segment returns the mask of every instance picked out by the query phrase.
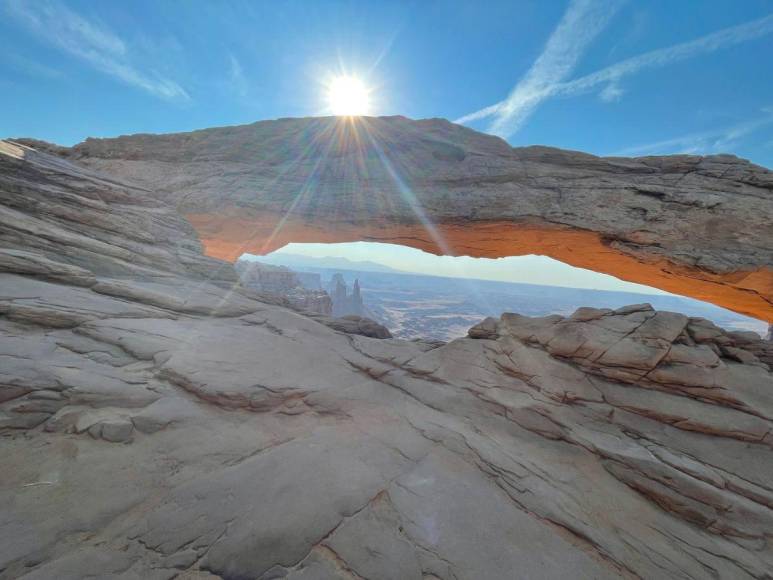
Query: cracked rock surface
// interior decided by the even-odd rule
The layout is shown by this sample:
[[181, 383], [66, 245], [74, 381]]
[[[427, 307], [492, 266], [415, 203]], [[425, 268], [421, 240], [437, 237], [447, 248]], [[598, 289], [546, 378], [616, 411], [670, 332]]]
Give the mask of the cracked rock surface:
[[0, 579], [272, 579], [464, 580], [526, 578], [697, 578], [760, 579], [773, 577], [773, 345], [751, 333], [727, 332], [707, 321], [637, 305], [615, 310], [581, 308], [570, 317], [529, 318], [509, 313], [471, 328], [469, 337], [442, 344], [364, 337], [362, 321], [339, 323], [312, 317], [237, 286], [231, 265], [204, 257], [189, 224], [147, 192], [42, 154], [9, 145], [0, 153], [0, 210], [16, 217], [0, 225]]

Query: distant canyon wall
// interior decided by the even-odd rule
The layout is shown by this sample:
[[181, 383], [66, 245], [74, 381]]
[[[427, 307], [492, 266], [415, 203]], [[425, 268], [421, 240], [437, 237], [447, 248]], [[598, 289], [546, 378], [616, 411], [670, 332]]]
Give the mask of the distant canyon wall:
[[[275, 266], [253, 261], [240, 260], [235, 263], [235, 268], [243, 285], [259, 292], [271, 294], [286, 299], [290, 305], [296, 309], [315, 313], [326, 316], [330, 316], [334, 314], [333, 302], [330, 295], [320, 289], [319, 275], [306, 273], [299, 273], [282, 266]], [[309, 289], [303, 281], [313, 280], [316, 275], [316, 289]]]

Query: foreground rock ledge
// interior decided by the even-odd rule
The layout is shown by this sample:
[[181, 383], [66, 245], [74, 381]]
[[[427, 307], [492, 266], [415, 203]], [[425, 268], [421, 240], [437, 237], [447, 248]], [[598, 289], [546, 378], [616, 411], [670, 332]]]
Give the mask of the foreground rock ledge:
[[387, 579], [634, 578], [770, 578], [773, 573], [773, 460], [773, 350], [753, 333], [727, 332], [706, 321], [635, 304], [615, 311], [581, 308], [570, 317], [529, 318], [510, 313], [472, 327], [469, 337], [442, 344], [362, 337], [360, 324], [333, 325], [286, 308], [283, 302], [239, 288], [232, 266], [204, 256], [190, 225], [151, 194], [47, 155], [12, 148], [0, 154], [0, 210], [13, 218], [0, 221], [0, 438], [0, 578], [244, 579]]
[[370, 240], [413, 246], [433, 253], [493, 258], [538, 253], [575, 265], [719, 305], [773, 323], [773, 172], [731, 155], [606, 158], [545, 147], [512, 148], [502, 140], [438, 119], [414, 121], [403, 117], [360, 118], [354, 121], [331, 117], [281, 120], [168, 135], [137, 135], [108, 139], [90, 139], [72, 148], [55, 148], [57, 154], [144, 186], [180, 209], [194, 225], [210, 256], [234, 261], [244, 252], [264, 254], [291, 242], [339, 242]]

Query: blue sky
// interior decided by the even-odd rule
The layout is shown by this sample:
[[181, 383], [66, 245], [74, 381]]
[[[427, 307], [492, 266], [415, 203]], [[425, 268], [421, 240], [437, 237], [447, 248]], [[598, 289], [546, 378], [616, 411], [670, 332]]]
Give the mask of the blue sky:
[[[282, 117], [326, 114], [325, 80], [342, 73], [358, 76], [370, 88], [374, 114], [401, 114], [412, 118], [445, 117], [506, 138], [512, 145], [545, 144], [603, 155], [731, 152], [773, 169], [773, 0], [545, 0], [287, 1], [194, 1], [0, 0], [0, 136], [30, 136], [70, 146], [90, 136], [175, 132]], [[435, 258], [388, 247], [346, 244], [338, 247], [294, 246], [292, 251], [381, 261], [402, 269], [447, 275], [454, 272], [476, 277], [550, 283], [551, 277], [568, 285], [616, 289], [636, 289], [586, 272], [573, 272], [551, 260], [526, 257], [492, 263]]]
[[89, 137], [141, 132], [169, 132], [288, 116], [324, 114], [323, 79], [342, 70], [360, 76], [373, 88], [374, 113], [464, 119], [474, 128], [499, 134], [515, 145], [542, 143], [600, 154], [701, 153], [729, 151], [773, 168], [773, 0], [689, 1], [639, 0], [513, 1], [312, 1], [229, 2], [0, 0], [0, 136], [34, 136], [67, 145]]

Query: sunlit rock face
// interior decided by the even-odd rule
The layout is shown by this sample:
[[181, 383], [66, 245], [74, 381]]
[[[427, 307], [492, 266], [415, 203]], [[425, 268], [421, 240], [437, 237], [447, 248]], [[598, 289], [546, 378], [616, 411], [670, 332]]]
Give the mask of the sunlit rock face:
[[400, 117], [347, 119], [328, 118], [288, 119], [169, 135], [138, 135], [109, 139], [89, 139], [71, 149], [57, 148], [56, 153], [144, 186], [180, 209], [196, 228], [209, 255], [233, 261], [244, 252], [263, 254], [290, 242], [335, 242], [370, 240], [403, 244], [435, 253], [495, 257], [533, 253], [547, 255], [567, 263], [707, 301], [758, 318], [773, 322], [773, 173], [729, 155], [626, 158], [600, 158], [582, 153], [543, 147], [513, 148], [503, 141], [439, 119], [415, 121]]
[[363, 318], [333, 319], [293, 311], [285, 300], [242, 288], [231, 264], [203, 256], [191, 226], [153, 192], [28, 149], [0, 142], [0, 539], [0, 580], [229, 578], [280, 579], [457, 580], [671, 578], [769, 579], [773, 570], [773, 459], [773, 346], [752, 333], [727, 332], [706, 321], [637, 304], [616, 310], [581, 308], [569, 317], [530, 318], [508, 313], [475, 326], [467, 337], [446, 344], [393, 339]]

